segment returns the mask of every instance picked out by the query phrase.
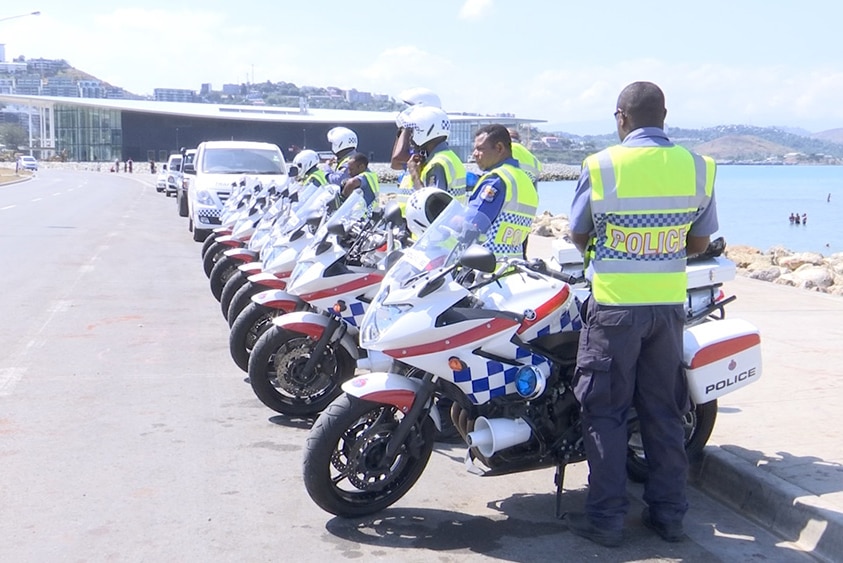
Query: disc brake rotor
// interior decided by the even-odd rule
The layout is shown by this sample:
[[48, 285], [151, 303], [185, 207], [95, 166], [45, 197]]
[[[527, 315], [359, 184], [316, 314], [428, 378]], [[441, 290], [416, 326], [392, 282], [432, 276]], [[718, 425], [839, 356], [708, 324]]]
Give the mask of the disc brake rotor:
[[274, 358], [274, 371], [273, 384], [279, 389], [296, 397], [308, 397], [321, 392], [331, 384], [333, 375], [336, 371], [336, 358], [329, 347], [311, 373], [304, 373], [304, 368], [310, 358], [315, 342], [307, 338], [291, 340], [280, 348]]

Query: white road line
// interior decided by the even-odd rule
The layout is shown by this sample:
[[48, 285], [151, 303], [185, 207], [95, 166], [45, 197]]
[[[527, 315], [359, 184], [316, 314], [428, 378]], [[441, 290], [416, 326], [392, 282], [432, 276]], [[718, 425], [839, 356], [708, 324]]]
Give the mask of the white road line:
[[62, 193], [60, 192], [56, 192], [58, 193], [54, 193], [51, 195], [56, 196], [62, 195]]
[[35, 198], [30, 201], [34, 202], [41, 201], [43, 198], [38, 197], [40, 198]]
[[11, 395], [12, 392], [17, 383], [22, 379], [26, 371], [26, 368], [0, 368], [0, 396], [6, 396]]
[[0, 208], [0, 210], [4, 210], [11, 209], [17, 206], [15, 205], [10, 205]]

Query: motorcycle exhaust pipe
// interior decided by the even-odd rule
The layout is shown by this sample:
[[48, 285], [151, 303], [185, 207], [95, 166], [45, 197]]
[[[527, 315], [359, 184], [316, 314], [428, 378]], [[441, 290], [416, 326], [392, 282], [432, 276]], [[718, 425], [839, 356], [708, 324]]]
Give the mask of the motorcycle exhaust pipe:
[[528, 441], [532, 435], [530, 426], [521, 418], [513, 419], [502, 418], [488, 419], [480, 416], [475, 422], [473, 431], [467, 434], [467, 442], [470, 447], [475, 447], [485, 457], [489, 457], [498, 451]]

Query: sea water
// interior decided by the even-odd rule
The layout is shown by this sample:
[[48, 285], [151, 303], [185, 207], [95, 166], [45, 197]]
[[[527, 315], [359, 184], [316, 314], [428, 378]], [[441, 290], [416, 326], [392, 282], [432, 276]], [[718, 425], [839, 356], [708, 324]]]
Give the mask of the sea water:
[[[794, 251], [814, 251], [827, 256], [832, 253], [843, 252], [843, 166], [722, 165], [717, 168], [715, 194], [720, 230], [712, 237], [723, 236], [728, 244], [742, 244], [765, 250], [778, 245]], [[554, 214], [568, 215], [576, 181], [539, 183], [540, 211], [547, 210]], [[807, 215], [807, 222], [802, 224], [790, 223], [789, 216], [797, 213]]]

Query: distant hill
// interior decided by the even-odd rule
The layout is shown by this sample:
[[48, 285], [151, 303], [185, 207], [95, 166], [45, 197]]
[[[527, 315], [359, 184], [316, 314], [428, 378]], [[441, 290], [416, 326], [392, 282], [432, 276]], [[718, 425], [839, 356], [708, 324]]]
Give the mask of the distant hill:
[[787, 154], [794, 152], [793, 148], [750, 135], [728, 135], [719, 138], [690, 146], [686, 142], [682, 144], [701, 154], [710, 156], [717, 160], [763, 160], [772, 156], [782, 157]]
[[843, 144], [843, 128], [838, 128], [812, 134], [811, 136], [818, 139], [825, 141], [829, 141], [834, 143]]

